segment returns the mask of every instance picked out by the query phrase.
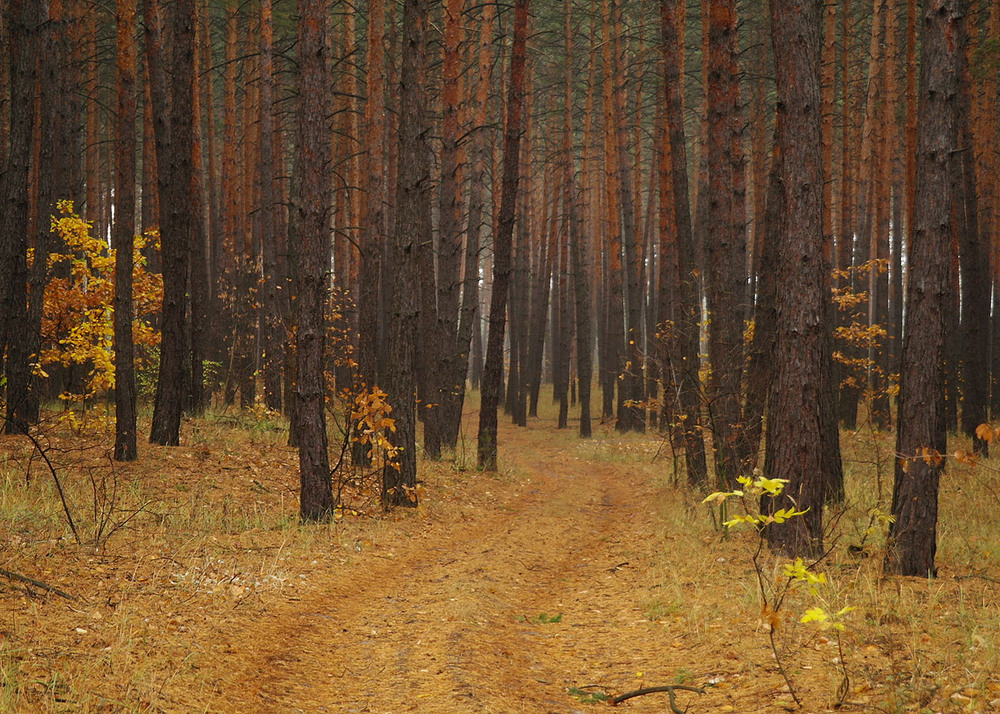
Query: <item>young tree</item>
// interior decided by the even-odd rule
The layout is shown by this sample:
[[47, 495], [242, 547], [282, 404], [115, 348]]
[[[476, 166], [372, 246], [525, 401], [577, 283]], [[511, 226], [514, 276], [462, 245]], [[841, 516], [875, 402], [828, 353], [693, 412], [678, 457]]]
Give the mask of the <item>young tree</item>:
[[938, 486], [947, 447], [944, 397], [945, 325], [946, 304], [950, 297], [949, 260], [952, 237], [952, 182], [956, 174], [955, 162], [962, 160], [958, 151], [959, 91], [962, 46], [959, 42], [962, 0], [929, 0], [924, 9], [919, 88], [919, 114], [913, 231], [910, 242], [907, 300], [907, 326], [902, 353], [892, 517], [885, 570], [893, 574], [934, 577], [935, 567]]
[[116, 421], [114, 459], [121, 461], [131, 461], [137, 459], [136, 412], [136, 390], [132, 325], [132, 267], [135, 220], [136, 139], [135, 130], [137, 45], [136, 35], [136, 0], [117, 0], [116, 71], [117, 107], [115, 131], [116, 137], [116, 207], [112, 238], [115, 251], [114, 345], [115, 349], [115, 399]]
[[488, 338], [482, 385], [480, 420], [477, 440], [478, 462], [480, 469], [497, 470], [497, 413], [502, 385], [504, 334], [506, 326], [506, 308], [511, 268], [511, 247], [516, 211], [516, 202], [520, 170], [520, 144], [523, 125], [523, 111], [525, 80], [525, 51], [529, 0], [515, 0], [515, 11], [503, 149], [503, 166], [500, 208], [497, 231], [494, 238], [494, 262]]
[[329, 53], [327, 42], [328, 1], [300, 0], [298, 27], [299, 70], [298, 153], [301, 173], [297, 223], [298, 229], [298, 273], [296, 351], [298, 369], [297, 382], [297, 408], [300, 470], [300, 514], [303, 520], [314, 521], [329, 518], [335, 506], [330, 473], [325, 414], [324, 348], [326, 323], [324, 314], [328, 301], [327, 273], [330, 263], [330, 236], [327, 222], [330, 196]]

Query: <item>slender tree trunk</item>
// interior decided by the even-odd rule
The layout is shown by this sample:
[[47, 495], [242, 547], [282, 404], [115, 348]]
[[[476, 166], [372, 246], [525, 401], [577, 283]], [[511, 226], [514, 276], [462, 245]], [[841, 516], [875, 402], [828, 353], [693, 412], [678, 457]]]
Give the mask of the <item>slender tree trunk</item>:
[[744, 191], [742, 134], [743, 120], [741, 112], [736, 53], [736, 9], [734, 0], [709, 0], [709, 61], [708, 101], [709, 133], [708, 156], [710, 187], [709, 203], [713, 222], [711, 239], [708, 244], [709, 267], [707, 299], [711, 323], [709, 334], [709, 353], [712, 366], [709, 404], [718, 479], [724, 485], [733, 482], [740, 469], [739, 458], [742, 429], [740, 423], [741, 383], [743, 360], [743, 332], [745, 284], [746, 240], [744, 225]]
[[[463, 286], [461, 276], [464, 241], [461, 227], [462, 217], [463, 170], [460, 138], [463, 132], [460, 108], [463, 84], [461, 68], [461, 57], [464, 40], [463, 17], [464, 0], [448, 0], [444, 4], [444, 37], [441, 98], [443, 106], [441, 136], [438, 228], [440, 249], [438, 258], [437, 315], [438, 363], [434, 366], [436, 393], [431, 397], [439, 406], [427, 412], [426, 416], [435, 435], [438, 457], [442, 445], [453, 445], [450, 426], [454, 421], [454, 414], [461, 409], [459, 394], [465, 391], [456, 382], [460, 366], [467, 362], [467, 348], [459, 345], [459, 314], [460, 296]], [[460, 376], [464, 383], [464, 369]], [[429, 426], [425, 422], [425, 436]]]
[[[29, 271], [27, 324], [22, 329], [26, 342], [25, 351], [31, 364], [38, 363], [42, 344], [42, 327], [45, 291], [49, 278], [48, 257], [56, 246], [51, 229], [51, 216], [58, 214], [56, 201], [69, 195], [63, 179], [68, 173], [64, 157], [69, 148], [63, 130], [63, 108], [69, 95], [60, 89], [61, 77], [67, 70], [63, 59], [62, 40], [64, 20], [62, 0], [52, 0], [48, 4], [48, 17], [40, 28], [39, 44], [41, 51], [37, 65], [38, 79], [36, 95], [37, 108], [35, 114], [34, 149], [31, 161], [32, 185], [33, 221], [29, 222], [29, 233], [33, 233], [33, 260]], [[22, 412], [26, 423], [37, 423], [40, 416], [40, 392], [34, 370], [29, 370], [25, 394], [26, 400]]]
[[276, 202], [274, 186], [275, 164], [273, 133], [273, 36], [271, 0], [261, 0], [260, 65], [260, 106], [258, 172], [260, 184], [260, 247], [262, 259], [261, 310], [260, 321], [264, 402], [268, 409], [279, 411], [282, 404], [282, 386], [283, 340], [278, 288], [276, 232]]
[[[364, 188], [361, 198], [362, 225], [359, 236], [358, 343], [358, 370], [362, 389], [372, 390], [383, 383], [378, 367], [379, 344], [382, 340], [383, 322], [379, 303], [382, 287], [380, 282], [381, 260], [386, 242], [386, 206], [387, 194], [384, 168], [386, 161], [386, 97], [387, 73], [384, 43], [385, 39], [386, 11], [384, 0], [374, 0], [370, 3], [367, 43], [367, 95], [363, 117], [364, 147], [362, 178]], [[356, 441], [353, 452], [354, 464], [368, 464], [370, 446]]]
[[[492, 58], [491, 48], [495, 15], [495, 6], [488, 4], [483, 6], [480, 27], [478, 58], [478, 74], [475, 99], [474, 132], [471, 154], [472, 164], [469, 192], [466, 235], [465, 260], [461, 308], [456, 349], [458, 357], [453, 363], [454, 371], [451, 378], [456, 390], [455, 399], [449, 403], [445, 427], [444, 442], [453, 448], [457, 445], [466, 388], [466, 375], [469, 369], [470, 340], [472, 341], [473, 363], [476, 364], [476, 345], [481, 349], [479, 273], [484, 200], [484, 187], [488, 155], [487, 136], [487, 116]], [[472, 369], [473, 386], [477, 384], [476, 370]]]
[[227, 406], [235, 402], [236, 380], [233, 368], [236, 348], [237, 308], [239, 236], [240, 232], [239, 217], [239, 177], [240, 173], [237, 148], [239, 144], [236, 89], [238, 61], [237, 56], [237, 29], [239, 8], [237, 0], [227, 0], [225, 11], [223, 111], [221, 206], [223, 233], [219, 242], [221, 263], [218, 267], [218, 292], [220, 296], [219, 313], [220, 343], [221, 351], [218, 356], [223, 368], [225, 377], [224, 392], [224, 401]]
[[116, 208], [112, 239], [115, 253], [114, 343], [115, 347], [115, 397], [116, 423], [114, 456], [117, 461], [132, 461], [137, 459], [136, 412], [136, 387], [134, 365], [134, 348], [132, 330], [133, 309], [132, 304], [132, 258], [135, 227], [136, 138], [135, 133], [137, 45], [136, 35], [136, 0], [117, 0], [116, 81], [117, 88], [116, 141], [117, 172]]
[[156, 391], [150, 441], [162, 445], [178, 445], [180, 421], [183, 403], [187, 338], [186, 321], [189, 245], [192, 233], [190, 208], [195, 198], [192, 194], [194, 55], [196, 13], [193, 0], [176, 0], [173, 10], [173, 52], [169, 107], [166, 100], [166, 77], [160, 76], [166, 67], [159, 38], [156, 34], [157, 21], [147, 9], [147, 49], [153, 81], [153, 102], [157, 125], [156, 139], [162, 214], [160, 218], [164, 293], [161, 315], [161, 356]]
[[297, 362], [296, 401], [300, 470], [300, 516], [305, 521], [325, 520], [330, 517], [335, 506], [332, 489], [325, 415], [326, 384], [324, 375], [325, 311], [328, 301], [327, 271], [330, 265], [330, 235], [328, 224], [330, 192], [329, 49], [327, 43], [328, 1], [301, 1], [299, 5], [298, 38], [299, 59], [298, 158], [300, 169], [300, 190], [297, 203], [298, 265], [296, 301], [298, 312], [295, 349]]
[[[199, 75], [195, 78], [192, 99], [193, 124], [192, 137], [192, 186], [191, 221], [192, 227], [189, 262], [190, 270], [190, 376], [189, 411], [194, 414], [203, 413], [211, 397], [206, 391], [204, 367], [214, 319], [210, 304], [210, 239], [208, 227], [209, 211], [204, 167], [201, 101], [202, 97], [201, 86], [203, 75], [200, 69], [205, 64], [202, 55], [210, 50], [210, 45], [196, 40], [195, 60]], [[202, 32], [200, 13], [206, 11], [196, 5], [196, 39]]]
[[562, 178], [562, 199], [565, 214], [570, 266], [573, 284], [576, 344], [577, 377], [579, 384], [580, 418], [579, 433], [582, 438], [589, 438], [592, 432], [590, 408], [591, 398], [593, 344], [592, 337], [592, 310], [587, 242], [581, 221], [573, 144], [574, 131], [573, 124], [573, 43], [572, 0], [564, 0], [564, 37], [566, 58], [564, 82], [563, 131], [562, 142], [564, 174]]
[[[747, 429], [747, 451], [744, 455], [744, 465], [756, 464], [762, 436], [768, 400], [773, 394], [776, 368], [775, 361], [778, 326], [778, 288], [782, 281], [780, 252], [787, 229], [787, 199], [784, 180], [783, 152], [788, 141], [783, 135], [783, 114], [776, 115], [767, 192], [763, 215], [760, 222], [761, 230], [754, 329], [748, 357], [747, 393], [744, 408], [744, 423]], [[765, 447], [765, 465], [774, 445], [769, 435]]]
[[520, 169], [520, 147], [525, 81], [525, 49], [528, 19], [528, 0], [515, 0], [515, 15], [504, 139], [502, 190], [498, 226], [494, 242], [494, 272], [487, 348], [484, 369], [478, 440], [478, 462], [481, 469], [495, 471], [497, 467], [497, 412], [501, 390], [506, 306], [511, 268], [510, 255]]
[[962, 320], [961, 331], [962, 353], [961, 388], [962, 397], [961, 428], [963, 433], [972, 440], [974, 452], [988, 457], [988, 442], [977, 437], [976, 428], [987, 421], [989, 394], [989, 352], [990, 288], [989, 265], [990, 249], [986, 235], [980, 230], [978, 193], [975, 171], [975, 152], [971, 122], [971, 71], [968, 65], [966, 19], [962, 17], [957, 25], [962, 33], [962, 82], [959, 99], [959, 144], [961, 153], [957, 168], [961, 172], [956, 183], [960, 188], [959, 196], [965, 199], [957, 207], [958, 221], [956, 228], [960, 244], [962, 302]]
[[611, 30], [611, 63], [605, 65], [605, 72], [611, 74], [612, 90], [612, 121], [605, 126], [605, 133], [611, 135], [613, 143], [612, 151], [619, 210], [617, 217], [610, 215], [609, 220], [619, 220], [624, 293], [625, 321], [622, 327], [624, 341], [621, 348], [622, 362], [620, 366], [623, 376], [620, 382], [616, 430], [621, 431], [643, 431], [645, 427], [644, 410], [634, 404], [643, 400], [643, 361], [641, 327], [642, 303], [643, 296], [640, 287], [639, 253], [634, 204], [638, 199], [638, 194], [634, 195], [627, 146], [627, 133], [628, 123], [625, 118], [624, 91], [625, 72], [621, 58], [620, 39], [622, 33], [620, 13], [611, 8], [610, 17], [605, 20]]
[[387, 288], [387, 304], [390, 314], [388, 341], [389, 366], [386, 385], [396, 430], [388, 435], [390, 443], [398, 450], [392, 462], [384, 466], [382, 483], [382, 502], [385, 507], [417, 505], [415, 432], [416, 422], [414, 393], [417, 386], [414, 378], [416, 333], [421, 311], [429, 308], [428, 304], [418, 305], [414, 289], [418, 284], [417, 268], [419, 245], [432, 241], [429, 190], [430, 175], [425, 94], [426, 69], [425, 49], [428, 5], [420, 0], [405, 0], [403, 8], [401, 72], [399, 88], [400, 115], [407, 119], [400, 123], [398, 138], [398, 175], [392, 261], [394, 278]]
[[[149, 52], [144, 51], [141, 59], [143, 68], [142, 145], [141, 227], [144, 232], [159, 227], [159, 212], [158, 169], [156, 164], [155, 127], [152, 98], [152, 75], [149, 65]], [[147, 246], [145, 254], [150, 272], [159, 272], [159, 252]], [[89, 151], [85, 154], [89, 156]]]
[[5, 433], [27, 433], [28, 423], [25, 413], [30, 372], [27, 335], [10, 327], [27, 322], [27, 290], [28, 272], [26, 260], [28, 243], [29, 203], [29, 169], [34, 126], [34, 99], [39, 28], [47, 11], [44, 3], [36, 3], [29, 0], [9, 0], [7, 10], [10, 21], [8, 25], [8, 50], [10, 62], [11, 107], [10, 112], [10, 135], [7, 167], [1, 176], [5, 218], [0, 224], [0, 297], [0, 312], [4, 317], [0, 331], [0, 355], [6, 347], [7, 355], [4, 364], [6, 379], [6, 414]]
[[680, 52], [683, 40], [679, 32], [680, 0], [660, 0], [664, 62], [664, 80], [669, 144], [670, 172], [669, 179], [672, 183], [674, 222], [676, 227], [678, 300], [676, 325], [678, 358], [672, 366], [677, 386], [677, 420], [682, 426], [687, 474], [690, 484], [701, 487], [707, 484], [707, 462], [703, 432], [699, 350], [700, 310], [695, 244], [689, 200], [687, 157], [680, 79], [682, 75]]

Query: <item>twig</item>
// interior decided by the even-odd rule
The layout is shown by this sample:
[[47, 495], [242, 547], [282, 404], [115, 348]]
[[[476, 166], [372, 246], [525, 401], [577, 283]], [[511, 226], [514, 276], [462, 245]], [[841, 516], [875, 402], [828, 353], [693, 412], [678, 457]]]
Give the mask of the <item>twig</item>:
[[29, 439], [45, 462], [52, 476], [58, 492], [67, 522], [73, 534], [75, 540], [78, 545], [83, 545], [74, 522], [71, 513], [62, 485], [55, 468], [44, 450], [35, 437], [30, 433], [30, 429], [20, 433]]
[[692, 691], [700, 694], [704, 694], [704, 688], [677, 684], [679, 685], [671, 685], [640, 688], [636, 690], [619, 695], [610, 700], [611, 706], [615, 706], [629, 699], [640, 696], [656, 693], [667, 693], [669, 697], [671, 711], [675, 714], [685, 714], [685, 710], [679, 709], [676, 704], [676, 690]]
[[14, 572], [3, 569], [0, 569], [0, 575], [9, 579], [29, 584], [33, 586], [70, 600], [77, 601], [78, 598], [48, 584]]
[[775, 660], [780, 673], [788, 686], [789, 692], [798, 707], [802, 709], [802, 703], [798, 696], [795, 688], [781, 660], [774, 637], [775, 628], [772, 624], [769, 628], [769, 639], [772, 651], [775, 656]]

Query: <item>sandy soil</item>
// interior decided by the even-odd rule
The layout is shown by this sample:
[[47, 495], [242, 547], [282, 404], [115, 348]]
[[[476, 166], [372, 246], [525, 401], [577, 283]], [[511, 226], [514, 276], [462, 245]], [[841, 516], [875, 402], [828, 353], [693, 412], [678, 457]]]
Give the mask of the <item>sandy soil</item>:
[[[638, 604], [655, 581], [651, 566], [657, 541], [656, 496], [647, 476], [620, 464], [580, 462], [576, 446], [546, 439], [546, 431], [512, 430], [505, 434], [504, 455], [515, 476], [508, 478], [479, 477], [493, 508], [470, 509], [450, 524], [426, 527], [417, 516], [401, 522], [403, 532], [389, 548], [346, 569], [330, 570], [311, 596], [268, 614], [253, 640], [263, 644], [246, 664], [247, 691], [231, 692], [225, 704], [234, 710], [249, 707], [263, 711], [398, 712], [568, 712], [584, 708], [566, 690], [596, 685], [621, 692], [648, 684], [669, 684], [674, 680], [652, 681], [680, 666], [701, 670], [680, 650], [686, 633], [643, 617]], [[666, 693], [632, 700], [627, 706], [634, 711], [667, 711]], [[705, 712], [709, 696], [717, 712], [726, 699], [716, 694], [703, 697], [697, 708]], [[679, 701], [699, 696], [678, 692]]]

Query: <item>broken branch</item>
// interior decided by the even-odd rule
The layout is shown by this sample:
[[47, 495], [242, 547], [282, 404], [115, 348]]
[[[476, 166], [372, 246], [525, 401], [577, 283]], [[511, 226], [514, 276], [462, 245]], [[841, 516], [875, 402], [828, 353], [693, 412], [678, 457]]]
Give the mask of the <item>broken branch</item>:
[[646, 687], [622, 694], [611, 699], [611, 705], [615, 706], [629, 699], [640, 696], [656, 693], [667, 693], [669, 697], [671, 711], [675, 714], [685, 714], [685, 711], [678, 708], [676, 704], [676, 690], [692, 691], [700, 694], [704, 694], [704, 688], [685, 685], [666, 685], [664, 686]]
[[0, 568], [0, 575], [11, 580], [22, 582], [52, 593], [69, 600], [77, 600], [77, 598], [55, 587], [45, 583], [17, 573]]

